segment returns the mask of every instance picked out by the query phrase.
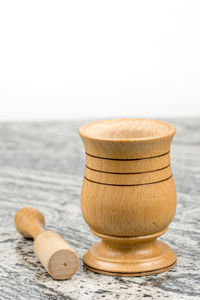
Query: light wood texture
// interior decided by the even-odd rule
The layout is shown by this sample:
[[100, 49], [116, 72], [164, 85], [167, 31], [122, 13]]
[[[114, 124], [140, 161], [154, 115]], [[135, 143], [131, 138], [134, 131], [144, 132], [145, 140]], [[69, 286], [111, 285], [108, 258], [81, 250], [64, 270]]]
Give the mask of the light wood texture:
[[48, 272], [53, 278], [60, 279], [67, 279], [71, 277], [77, 271], [79, 264], [79, 259], [77, 255], [70, 245], [57, 233], [52, 231], [48, 231], [44, 230], [45, 221], [43, 215], [36, 209], [32, 207], [24, 207], [17, 212], [15, 218], [15, 226], [18, 232], [25, 237], [30, 238], [34, 238], [34, 251], [36, 255], [42, 264]]
[[81, 127], [79, 131], [85, 146], [86, 156], [86, 167], [81, 196], [81, 205], [83, 215], [92, 232], [103, 240], [92, 246], [83, 258], [85, 265], [90, 269], [103, 274], [116, 275], [137, 276], [161, 272], [171, 267], [176, 261], [176, 255], [171, 248], [164, 243], [155, 239], [165, 232], [173, 218], [176, 210], [176, 191], [170, 165], [170, 145], [176, 130], [174, 126], [162, 121], [138, 119], [118, 119], [91, 123]]

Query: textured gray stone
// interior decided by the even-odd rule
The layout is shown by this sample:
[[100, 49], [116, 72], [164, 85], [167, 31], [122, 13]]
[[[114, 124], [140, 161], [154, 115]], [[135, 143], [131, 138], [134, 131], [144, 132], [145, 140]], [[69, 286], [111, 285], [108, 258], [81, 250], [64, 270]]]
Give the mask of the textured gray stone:
[[179, 299], [200, 299], [200, 177], [200, 119], [177, 119], [171, 120], [177, 127], [177, 131], [171, 151], [171, 161], [178, 194], [178, 203], [177, 212], [168, 232], [161, 239], [169, 243], [178, 255], [178, 263], [173, 269], [161, 274], [137, 278], [122, 278], [99, 275], [86, 270], [81, 261], [78, 272], [69, 281], [61, 281], [53, 280], [47, 273], [33, 253], [32, 240], [23, 239], [16, 231], [12, 221], [17, 210], [25, 205], [34, 206], [41, 210], [45, 216], [48, 229], [58, 231], [74, 247], [80, 258], [92, 243], [97, 240], [90, 232], [82, 217], [80, 207], [80, 193], [82, 180], [84, 172], [84, 149], [77, 132], [78, 127], [86, 122], [52, 122], [0, 123], [0, 267], [0, 299], [82, 299], [86, 300], [93, 299]]

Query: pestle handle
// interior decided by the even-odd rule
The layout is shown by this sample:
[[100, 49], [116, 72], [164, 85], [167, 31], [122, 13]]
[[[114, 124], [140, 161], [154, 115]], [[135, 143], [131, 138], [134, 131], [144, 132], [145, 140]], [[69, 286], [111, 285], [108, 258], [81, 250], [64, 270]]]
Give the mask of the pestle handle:
[[42, 264], [48, 272], [53, 278], [60, 279], [67, 279], [71, 277], [77, 270], [79, 265], [79, 259], [76, 253], [68, 243], [64, 240], [62, 236], [57, 233], [52, 231], [48, 231], [44, 230], [45, 222], [43, 215], [36, 209], [32, 207], [26, 207], [21, 209], [16, 213], [15, 220], [15, 226], [18, 232], [25, 237], [31, 238], [30, 237], [34, 238], [34, 251], [36, 255]]
[[44, 231], [45, 221], [44, 216], [36, 209], [32, 207], [25, 207], [17, 211], [15, 218], [15, 226], [18, 232], [22, 235], [27, 238], [33, 238], [35, 239], [40, 233]]

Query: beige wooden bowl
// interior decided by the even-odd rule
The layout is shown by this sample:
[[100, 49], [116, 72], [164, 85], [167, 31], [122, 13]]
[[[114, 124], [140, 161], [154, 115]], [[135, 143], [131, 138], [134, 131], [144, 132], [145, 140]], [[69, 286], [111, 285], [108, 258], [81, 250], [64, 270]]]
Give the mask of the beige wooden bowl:
[[84, 144], [86, 153], [86, 165], [81, 197], [82, 212], [85, 220], [90, 227], [92, 233], [101, 238], [101, 242], [95, 243], [83, 257], [83, 261], [88, 268], [96, 272], [110, 275], [137, 276], [161, 272], [170, 268], [176, 261], [176, 253], [166, 244], [156, 239], [166, 231], [175, 214], [176, 208], [176, 191], [170, 164], [170, 146], [176, 130], [174, 126], [166, 122], [154, 120], [140, 119], [118, 119], [95, 122], [81, 127], [79, 132]]

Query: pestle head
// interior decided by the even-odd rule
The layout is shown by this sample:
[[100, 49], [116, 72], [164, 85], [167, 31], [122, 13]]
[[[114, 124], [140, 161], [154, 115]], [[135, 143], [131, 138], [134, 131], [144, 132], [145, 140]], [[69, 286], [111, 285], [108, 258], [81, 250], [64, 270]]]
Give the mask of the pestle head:
[[62, 236], [55, 232], [51, 231], [44, 231], [35, 238], [34, 245], [34, 252], [50, 275], [56, 279], [67, 279], [71, 277], [78, 269], [79, 263], [79, 259], [76, 253], [68, 243], [64, 240]]

